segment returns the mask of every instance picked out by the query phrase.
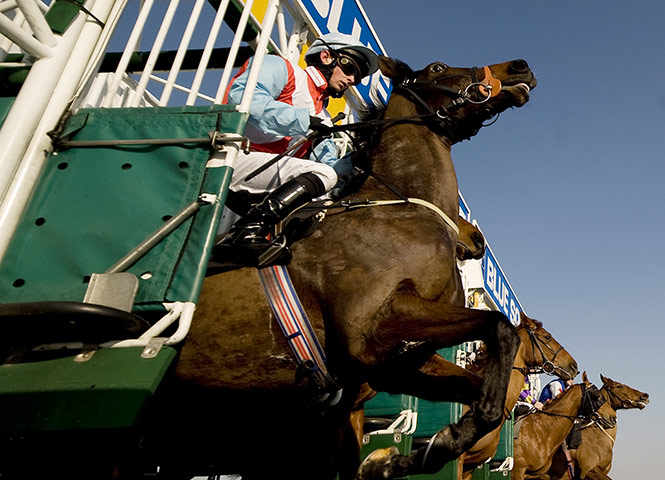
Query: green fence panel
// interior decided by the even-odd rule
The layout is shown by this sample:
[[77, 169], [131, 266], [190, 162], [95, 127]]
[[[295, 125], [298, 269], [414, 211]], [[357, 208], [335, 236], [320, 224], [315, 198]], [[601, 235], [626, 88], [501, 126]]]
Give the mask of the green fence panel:
[[[26, 302], [47, 300], [82, 301], [90, 274], [104, 272], [170, 218], [199, 197], [201, 192], [219, 193], [222, 183], [230, 178], [229, 168], [206, 170], [211, 149], [209, 144], [184, 143], [175, 145], [129, 145], [65, 148], [49, 156], [40, 180], [0, 267], [0, 302]], [[69, 119], [62, 132], [64, 139], [74, 141], [153, 139], [182, 139], [207, 137], [210, 131], [242, 133], [247, 115], [237, 113], [231, 105], [206, 107], [103, 109], [83, 109]], [[202, 240], [191, 233], [209, 231], [216, 218], [211, 212], [220, 208], [204, 204], [194, 219], [188, 220], [163, 240], [128, 270], [140, 278], [137, 305], [179, 300], [191, 301], [193, 278], [177, 279], [175, 274], [202, 279]]]

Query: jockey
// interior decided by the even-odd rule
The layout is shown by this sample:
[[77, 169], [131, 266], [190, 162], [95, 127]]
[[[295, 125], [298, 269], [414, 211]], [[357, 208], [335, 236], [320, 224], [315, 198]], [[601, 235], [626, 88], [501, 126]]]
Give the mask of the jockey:
[[516, 418], [536, 410], [541, 410], [543, 406], [536, 396], [535, 387], [533, 386], [529, 375], [524, 375], [524, 383], [516, 405], [514, 410]]
[[548, 383], [543, 389], [540, 395], [539, 400], [542, 404], [545, 404], [552, 400], [566, 389], [573, 385], [574, 381], [572, 379], [564, 380], [559, 379], [555, 379]]
[[[315, 40], [305, 55], [306, 69], [279, 56], [267, 55], [260, 70], [257, 85], [250, 108], [245, 134], [251, 142], [251, 153], [239, 153], [230, 186], [230, 197], [252, 194], [266, 195], [261, 202], [251, 207], [214, 246], [214, 259], [247, 266], [263, 266], [289, 263], [291, 255], [284, 239], [268, 239], [275, 225], [295, 210], [332, 189], [340, 178], [350, 174], [352, 167], [348, 159], [340, 160], [332, 138], [326, 138], [313, 146], [305, 144], [250, 180], [244, 180], [252, 172], [305, 137], [311, 131], [329, 135], [330, 115], [325, 108], [329, 97], [341, 97], [347, 88], [358, 83], [378, 69], [378, 57], [374, 52], [349, 35], [330, 33]], [[225, 103], [239, 103], [244, 92], [252, 59], [250, 59], [232, 81], [226, 93]], [[275, 253], [266, 258], [258, 259], [270, 246]]]

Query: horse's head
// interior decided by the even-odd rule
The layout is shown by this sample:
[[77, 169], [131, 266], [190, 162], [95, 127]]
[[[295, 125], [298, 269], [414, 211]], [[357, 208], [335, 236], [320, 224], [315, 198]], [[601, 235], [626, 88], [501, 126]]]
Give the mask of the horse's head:
[[649, 395], [626, 385], [615, 381], [609, 378], [605, 377], [601, 373], [600, 377], [603, 383], [603, 389], [608, 393], [612, 406], [615, 410], [622, 409], [631, 409], [635, 408], [642, 409], [649, 403]]
[[486, 246], [484, 237], [478, 228], [464, 218], [460, 216], [458, 220], [459, 234], [456, 250], [456, 258], [459, 260], [480, 259], [484, 255]]
[[482, 127], [484, 122], [510, 107], [520, 107], [528, 101], [530, 90], [536, 86], [537, 82], [526, 61], [518, 60], [477, 68], [460, 68], [452, 67], [437, 61], [418, 71], [413, 71], [408, 65], [387, 57], [381, 57], [379, 62], [382, 73], [393, 80], [393, 91], [410, 99], [416, 106], [418, 113], [431, 114], [431, 118], [427, 120], [434, 130], [439, 132], [453, 143], [470, 138]]
[[520, 312], [520, 324], [518, 327], [518, 333], [522, 341], [522, 346], [520, 350], [523, 352], [524, 360], [529, 370], [534, 370], [540, 373], [554, 374], [563, 379], [573, 379], [578, 373], [578, 367], [576, 362], [572, 356], [567, 352], [561, 344], [557, 342], [547, 330], [543, 328], [542, 323], [536, 320], [530, 318], [522, 312]]
[[582, 398], [578, 414], [580, 416], [592, 419], [604, 428], [612, 428], [616, 426], [617, 419], [615, 410], [611, 406], [606, 400], [599, 389], [592, 383], [588, 379], [586, 372], [583, 372], [582, 378], [583, 383], [579, 385], [582, 387]]

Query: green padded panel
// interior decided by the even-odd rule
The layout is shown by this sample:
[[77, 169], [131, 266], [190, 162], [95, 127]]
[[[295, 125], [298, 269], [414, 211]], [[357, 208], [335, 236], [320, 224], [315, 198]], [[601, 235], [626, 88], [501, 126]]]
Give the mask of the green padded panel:
[[[201, 192], [225, 195], [224, 183], [230, 181], [231, 170], [226, 167], [206, 170], [205, 166], [210, 154], [210, 146], [189, 144], [163, 146], [144, 145], [65, 149], [49, 157], [40, 180], [0, 267], [0, 302], [27, 302], [49, 300], [82, 301], [87, 287], [86, 280], [90, 274], [104, 272], [177, 212], [198, 198]], [[64, 138], [72, 141], [157, 138], [200, 138], [215, 130], [232, 133], [242, 133], [247, 115], [236, 113], [232, 105], [210, 107], [83, 109], [69, 119], [63, 130]], [[215, 230], [222, 207], [204, 204], [196, 215], [195, 220], [189, 219], [152, 249], [128, 270], [138, 276], [148, 272], [151, 278], [141, 279], [136, 300], [137, 307], [169, 301], [194, 301], [203, 278], [205, 264], [211, 247], [201, 236]]]
[[409, 475], [407, 478], [410, 480], [457, 480], [457, 471], [458, 461], [456, 459], [446, 464], [439, 472], [433, 474], [429, 474]]
[[76, 362], [73, 357], [30, 363], [0, 365], [0, 432], [38, 432], [91, 429], [112, 429], [132, 427], [137, 421], [157, 387], [176, 357], [176, 351], [169, 347], [163, 347], [155, 358], [145, 359], [140, 357], [143, 348], [122, 348], [97, 350], [87, 362]]
[[15, 100], [15, 97], [0, 97], [0, 126], [1, 128]]
[[[436, 433], [445, 426], [456, 422], [463, 414], [463, 404], [442, 402], [433, 402], [419, 399], [418, 422], [416, 431], [414, 437], [430, 437]], [[457, 352], [463, 348], [458, 346], [439, 350], [438, 353], [451, 362], [455, 362], [457, 356]]]
[[365, 403], [364, 409], [366, 417], [382, 417], [386, 418], [395, 417], [399, 415], [401, 411], [408, 409], [418, 411], [418, 399], [408, 395], [392, 395], [384, 392], [380, 392], [372, 399]]

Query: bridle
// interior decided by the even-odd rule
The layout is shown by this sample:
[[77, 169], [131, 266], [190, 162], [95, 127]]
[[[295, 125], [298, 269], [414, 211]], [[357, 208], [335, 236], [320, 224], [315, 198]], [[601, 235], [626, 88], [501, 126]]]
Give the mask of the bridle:
[[[601, 416], [598, 411], [605, 402], [605, 398], [600, 392], [594, 384], [587, 387], [583, 382], [580, 386], [582, 391], [582, 399], [576, 416], [555, 413], [544, 410], [536, 410], [531, 413], [538, 414], [542, 414], [550, 416], [561, 417], [567, 418], [577, 424], [583, 421], [587, 421], [587, 425], [583, 425], [579, 428], [585, 428], [594, 424], [598, 425], [602, 429], [608, 429], [616, 427], [616, 420], [610, 420]], [[592, 397], [592, 393], [597, 393], [596, 399]]]
[[[536, 328], [524, 327], [527, 333], [530, 341], [533, 359], [536, 360], [536, 349], [542, 358], [542, 363], [540, 366], [524, 368], [520, 367], [513, 367], [513, 369], [518, 370], [525, 375], [530, 374], [538, 374], [540, 373], [553, 374], [558, 371], [568, 374], [565, 370], [554, 363], [558, 354], [565, 348], [561, 345], [556, 351], [535, 334]], [[547, 358], [541, 344], [553, 354], [550, 360]]]
[[[606, 387], [606, 386], [602, 389], [608, 394], [610, 398], [610, 402], [615, 410], [619, 408], [625, 408], [623, 409], [629, 408], [634, 405], [638, 405], [641, 403], [639, 402], [628, 399], [624, 399], [612, 391], [611, 387]], [[618, 407], [614, 407], [613, 401], [617, 401], [620, 405]]]
[[[490, 67], [486, 66], [481, 69], [472, 66], [470, 75], [462, 74], [448, 75], [435, 80], [428, 81], [420, 80], [415, 77], [407, 78], [394, 88], [405, 92], [413, 101], [425, 109], [427, 113], [422, 117], [431, 117], [437, 126], [441, 128], [446, 136], [452, 140], [454, 135], [452, 130], [453, 124], [451, 116], [451, 111], [460, 107], [467, 102], [478, 105], [486, 103], [489, 99], [498, 95], [501, 90], [501, 82], [491, 75]], [[449, 102], [437, 106], [433, 106], [424, 100], [420, 94], [424, 90], [430, 90], [442, 92], [449, 98]], [[470, 78], [471, 82], [463, 89], [456, 89], [441, 85], [437, 82], [458, 78]], [[485, 74], [483, 81], [478, 81], [478, 73], [482, 69]], [[487, 125], [481, 124], [478, 128], [472, 129], [470, 136], [475, 135], [481, 127]], [[475, 92], [476, 100], [471, 92]]]
[[[424, 108], [425, 112], [412, 115], [357, 122], [351, 124], [335, 125], [330, 128], [329, 132], [346, 132], [378, 126], [420, 122], [426, 124], [430, 124], [439, 129], [441, 134], [453, 142], [457, 138], [469, 138], [476, 134], [483, 126], [488, 126], [492, 124], [482, 124], [478, 127], [471, 129], [468, 136], [456, 134], [453, 129], [455, 125], [450, 113], [466, 103], [483, 104], [500, 93], [501, 89], [501, 81], [492, 76], [489, 66], [481, 68], [471, 67], [471, 75], [463, 74], [448, 75], [433, 81], [420, 80], [415, 77], [407, 78], [394, 86], [394, 91], [403, 91], [416, 104]], [[450, 99], [448, 103], [434, 106], [422, 98], [421, 93], [426, 90], [432, 90], [443, 92]], [[470, 78], [471, 82], [462, 89], [454, 89], [438, 83], [440, 81], [449, 80], [457, 77]], [[481, 69], [486, 74], [482, 81], [478, 81], [478, 73]], [[478, 98], [474, 99], [472, 93], [474, 89]], [[487, 119], [491, 118], [491, 112], [487, 108], [488, 114]]]

